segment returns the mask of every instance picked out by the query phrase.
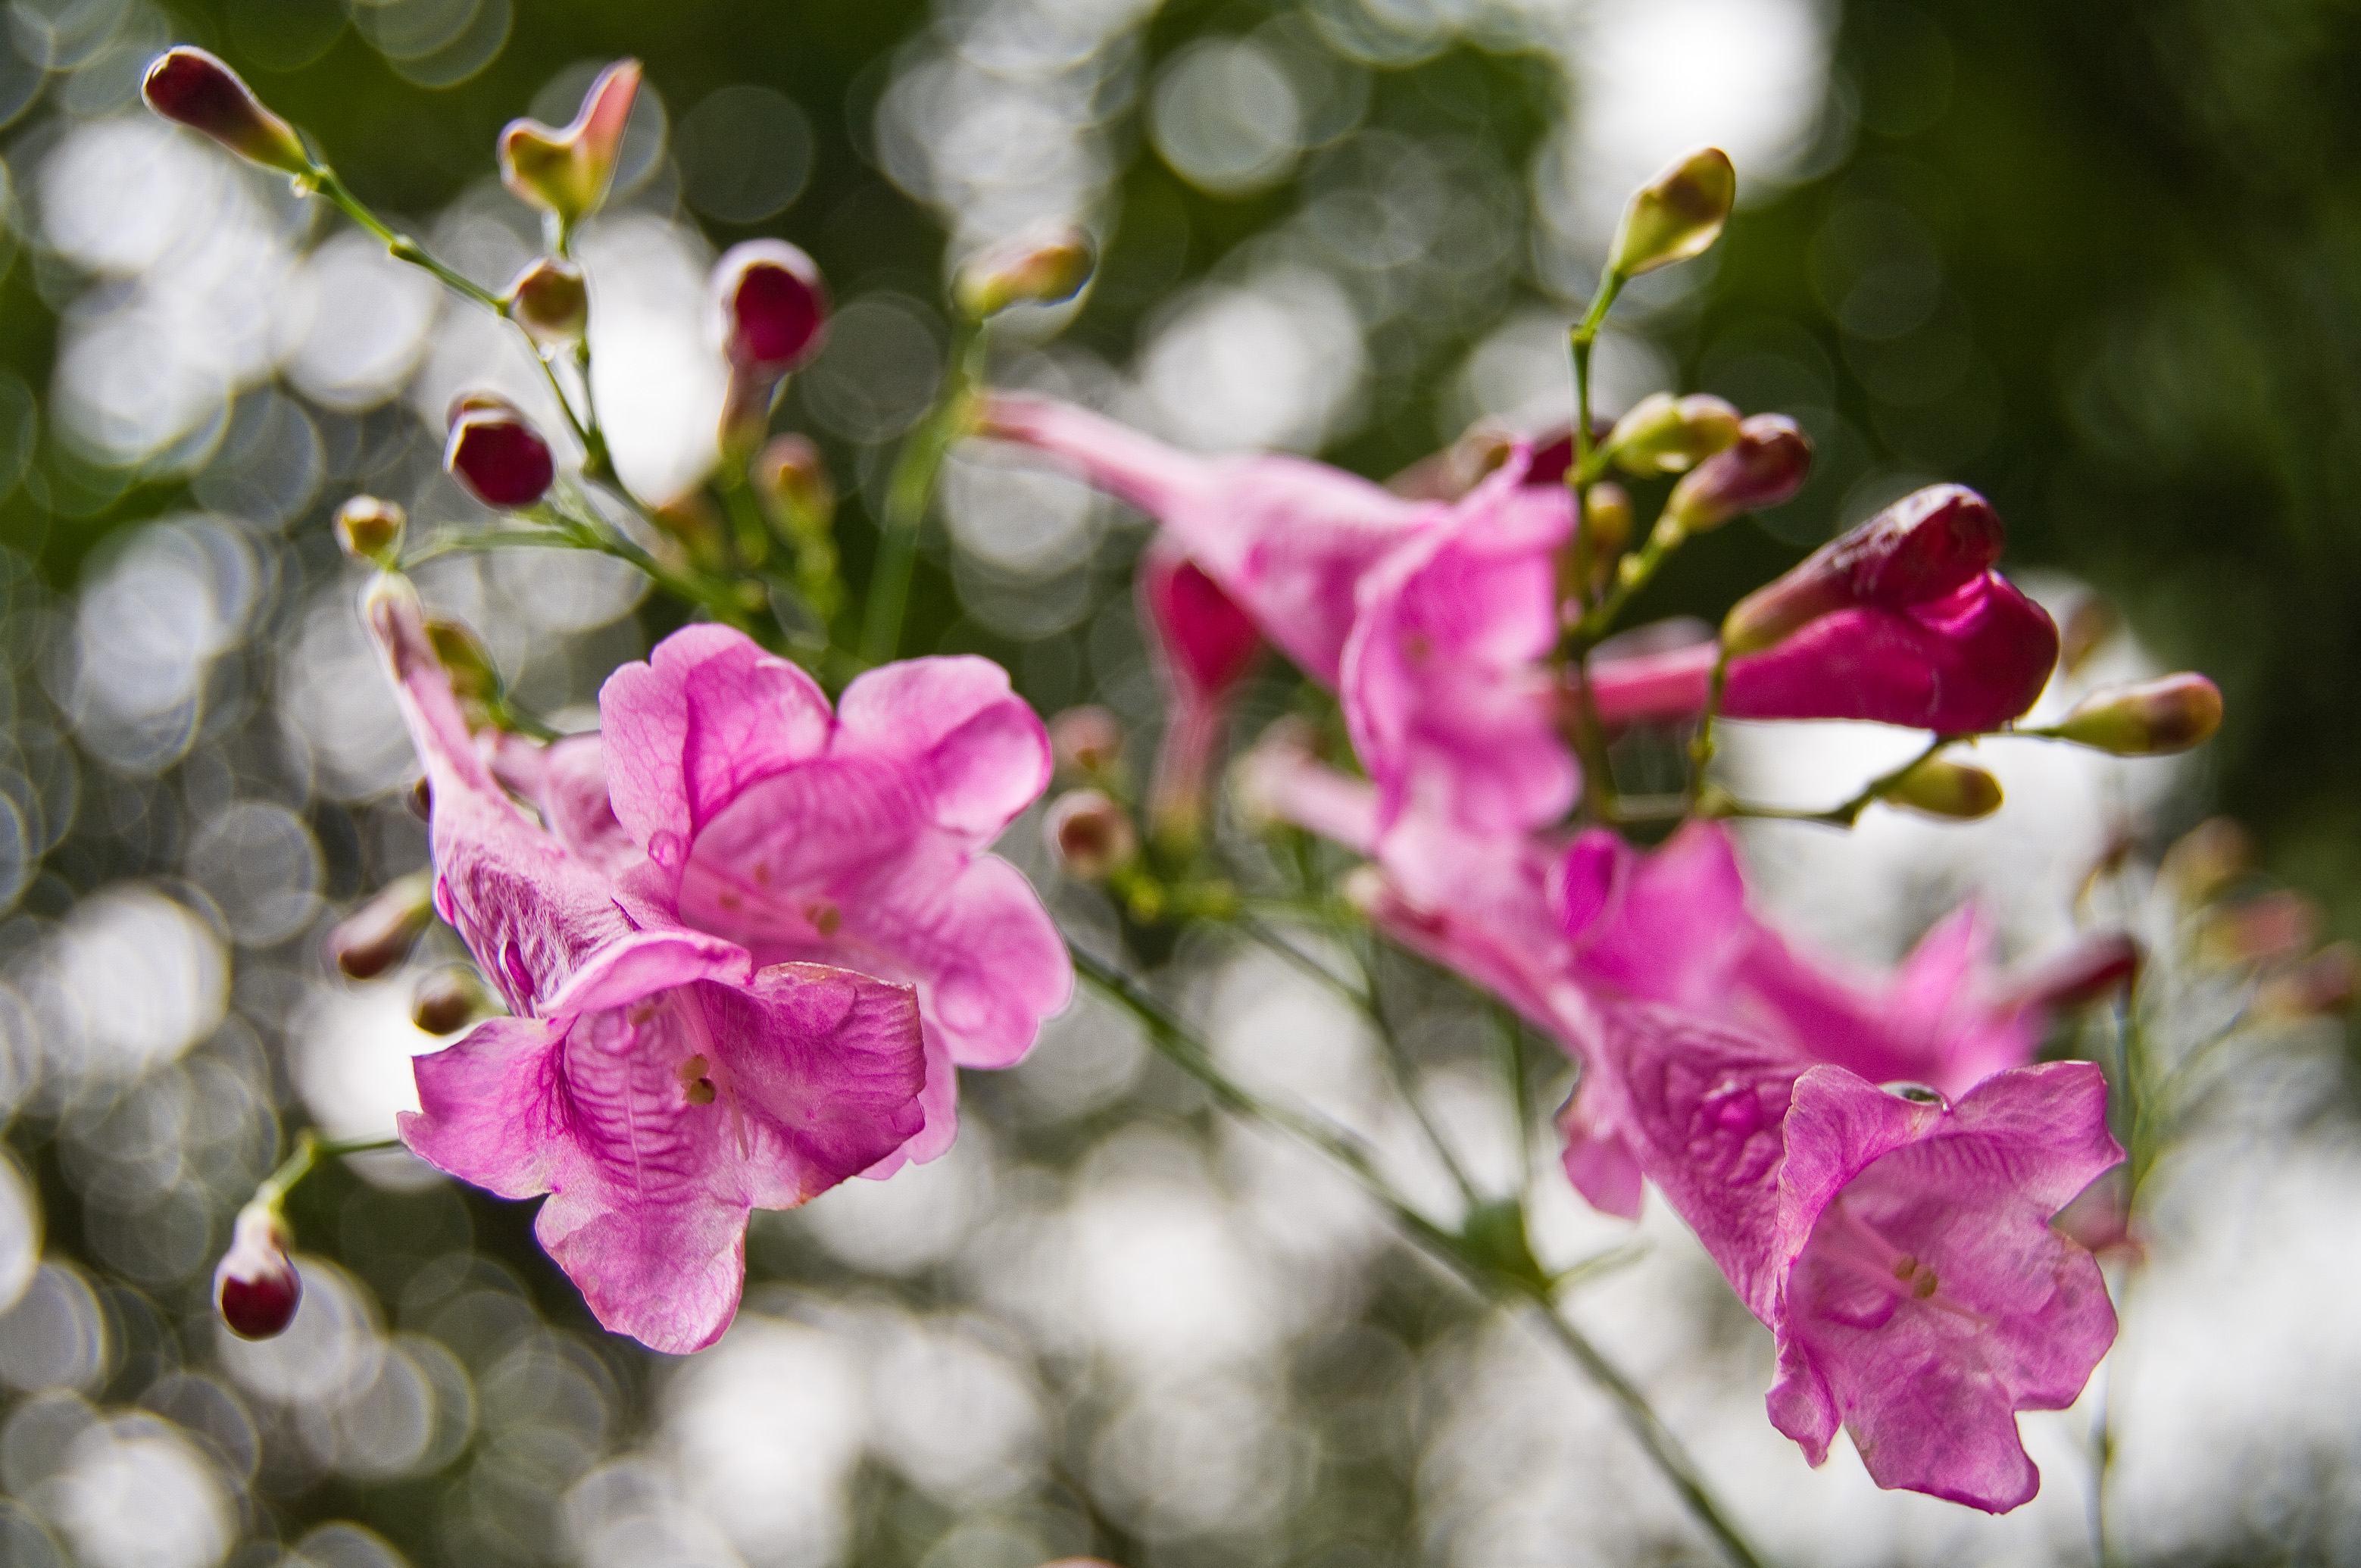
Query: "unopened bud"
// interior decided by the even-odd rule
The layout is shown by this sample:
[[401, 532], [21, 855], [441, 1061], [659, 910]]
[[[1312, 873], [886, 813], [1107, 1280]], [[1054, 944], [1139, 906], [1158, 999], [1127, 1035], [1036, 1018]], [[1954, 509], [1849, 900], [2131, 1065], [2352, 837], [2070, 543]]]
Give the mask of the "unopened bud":
[[444, 455], [444, 467], [476, 499], [496, 509], [513, 510], [532, 505], [546, 494], [555, 477], [555, 459], [547, 442], [520, 410], [492, 394], [470, 394], [455, 404]]
[[2223, 717], [2223, 700], [2217, 685], [2200, 674], [2183, 673], [2093, 693], [2044, 733], [2120, 756], [2162, 755], [2186, 751], [2202, 743], [2216, 732]]
[[1137, 835], [1128, 816], [1108, 796], [1095, 789], [1080, 789], [1062, 795], [1051, 806], [1045, 823], [1045, 839], [1051, 854], [1067, 875], [1082, 881], [1100, 881], [1130, 862], [1137, 852]]
[[2283, 889], [2216, 907], [2206, 919], [2202, 939], [2207, 954], [2217, 961], [2244, 964], [2282, 962], [2309, 950], [2317, 938], [2322, 916], [2316, 904], [2300, 893]]
[[1771, 648], [1825, 614], [1860, 606], [1899, 608], [1933, 599], [1956, 590], [1990, 569], [2001, 554], [2005, 533], [1997, 514], [1979, 495], [1964, 487], [1940, 484], [1912, 493], [1816, 552], [1779, 578], [1739, 601], [1723, 622], [1723, 645], [1733, 657]]
[[406, 513], [399, 504], [365, 495], [352, 497], [341, 505], [335, 516], [335, 527], [340, 547], [352, 558], [390, 569], [399, 555], [406, 522]]
[[642, 67], [632, 59], [608, 67], [591, 84], [574, 120], [560, 131], [531, 118], [513, 120], [501, 132], [497, 145], [503, 182], [521, 199], [555, 215], [567, 228], [597, 210], [605, 198], [613, 177], [621, 139], [641, 80]]
[[505, 311], [536, 343], [549, 346], [569, 345], [580, 341], [588, 327], [589, 306], [586, 278], [580, 268], [564, 258], [542, 256], [519, 273], [501, 298]]
[[1619, 466], [1638, 475], [1680, 473], [1732, 444], [1739, 437], [1742, 418], [1736, 408], [1722, 399], [1702, 393], [1677, 399], [1661, 391], [1642, 399], [1614, 425], [1607, 439], [1607, 449]]
[[1095, 705], [1069, 708], [1051, 718], [1047, 728], [1057, 766], [1093, 777], [1102, 776], [1119, 763], [1125, 736], [1120, 720], [1108, 709]]
[[332, 929], [324, 942], [328, 958], [342, 973], [354, 980], [373, 979], [404, 960], [433, 918], [431, 873], [421, 870], [397, 879]]
[[428, 1034], [442, 1036], [455, 1033], [492, 1011], [489, 995], [472, 968], [454, 966], [433, 971], [419, 981], [412, 994], [412, 1017], [414, 1025]]
[[2243, 826], [2227, 817], [2209, 819], [2181, 837], [2166, 851], [2159, 868], [2160, 877], [2171, 883], [2185, 902], [2193, 905], [2207, 902], [2225, 886], [2252, 871], [2257, 854], [2252, 836]]
[[2061, 630], [2059, 668], [2069, 675], [2078, 673], [2090, 658], [2113, 639], [2121, 625], [2121, 616], [2105, 598], [2092, 593], [2081, 599], [2067, 618]]
[[1610, 249], [1609, 271], [1628, 279], [1699, 255], [1717, 240], [1735, 203], [1735, 172], [1727, 153], [1708, 147], [1671, 166], [1632, 196], [1622, 215]]
[[961, 268], [953, 287], [953, 300], [964, 315], [980, 321], [1016, 303], [1054, 304], [1073, 298], [1088, 279], [1095, 263], [1094, 245], [1086, 231], [1069, 223], [1040, 225], [984, 249]]
[[711, 287], [723, 318], [725, 351], [732, 366], [774, 378], [791, 372], [808, 361], [822, 344], [829, 315], [829, 295], [819, 269], [805, 251], [782, 240], [764, 238], [742, 242], [725, 252], [715, 269]]
[[277, 1207], [258, 1200], [245, 1206], [236, 1219], [231, 1245], [214, 1273], [214, 1295], [218, 1314], [234, 1333], [249, 1340], [269, 1339], [283, 1332], [293, 1320], [301, 1301], [301, 1279], [288, 1253], [291, 1238]]
[[148, 105], [159, 115], [195, 129], [251, 161], [291, 174], [307, 174], [313, 167], [300, 137], [288, 123], [263, 106], [244, 81], [221, 60], [203, 49], [181, 45], [167, 51], [151, 64], [141, 89]]
[[1591, 485], [1582, 495], [1584, 554], [1580, 564], [1587, 564], [1588, 580], [1578, 584], [1573, 576], [1578, 564], [1571, 543], [1560, 553], [1558, 593], [1567, 615], [1578, 615], [1580, 606], [1609, 582], [1617, 562], [1630, 543], [1635, 521], [1631, 497], [1621, 486], [1609, 481]]
[[456, 621], [432, 618], [424, 622], [425, 632], [436, 657], [448, 674], [455, 696], [464, 700], [482, 701], [499, 695], [502, 685], [488, 649], [473, 630]]
[[1981, 767], [1938, 758], [1926, 759], [1880, 792], [1880, 798], [1932, 817], [1953, 820], [1972, 820], [1990, 815], [2003, 804], [2003, 790], [1996, 777]]
[[2129, 935], [2119, 931], [2095, 934], [2081, 938], [2065, 951], [2013, 977], [2005, 991], [2005, 999], [2015, 1004], [2061, 1012], [2078, 1009], [2121, 994], [2136, 980], [2141, 959], [2140, 950]]
[[752, 465], [752, 477], [758, 497], [768, 510], [795, 532], [824, 532], [832, 521], [836, 500], [836, 490], [824, 459], [816, 444], [801, 433], [776, 436], [763, 446]]
[[1741, 513], [1777, 505], [1795, 496], [1807, 477], [1811, 457], [1811, 444], [1793, 420], [1778, 415], [1756, 415], [1741, 422], [1738, 441], [1700, 463], [1677, 483], [1664, 509], [1664, 520], [1686, 533], [1706, 532]]

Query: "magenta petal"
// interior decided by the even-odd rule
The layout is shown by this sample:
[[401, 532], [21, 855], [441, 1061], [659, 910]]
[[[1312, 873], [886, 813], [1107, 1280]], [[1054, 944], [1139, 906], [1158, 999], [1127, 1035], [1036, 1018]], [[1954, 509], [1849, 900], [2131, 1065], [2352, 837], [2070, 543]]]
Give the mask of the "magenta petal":
[[749, 783], [817, 754], [826, 745], [831, 726], [827, 699], [810, 677], [789, 661], [766, 653], [741, 632], [717, 625], [697, 625], [677, 631], [658, 645], [648, 663], [623, 664], [609, 676], [599, 696], [606, 771], [614, 812], [625, 828], [657, 862], [676, 871], [695, 833]]
[[911, 773], [913, 785], [924, 792], [934, 824], [983, 848], [1046, 789], [1054, 765], [1046, 729], [1028, 705], [1014, 695], [1003, 667], [981, 657], [955, 656], [908, 660], [873, 670], [854, 680], [842, 694], [831, 756], [892, 758]]
[[572, 736], [544, 745], [507, 732], [495, 732], [490, 764], [497, 778], [509, 790], [536, 805], [547, 828], [570, 855], [611, 876], [640, 856], [639, 849], [615, 816], [607, 784], [602, 738], [595, 733]]
[[422, 1111], [399, 1115], [399, 1134], [412, 1151], [441, 1170], [510, 1200], [545, 1193], [563, 1156], [566, 1133], [555, 1089], [564, 1027], [531, 1019], [493, 1017], [441, 1050], [412, 1059]]

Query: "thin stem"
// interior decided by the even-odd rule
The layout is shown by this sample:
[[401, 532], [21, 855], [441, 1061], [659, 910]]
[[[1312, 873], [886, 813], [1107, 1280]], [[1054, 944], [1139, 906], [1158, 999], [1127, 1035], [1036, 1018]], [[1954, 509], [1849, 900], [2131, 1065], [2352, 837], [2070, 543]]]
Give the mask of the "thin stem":
[[1597, 335], [1622, 284], [1621, 277], [1611, 269], [1602, 274], [1586, 315], [1570, 331], [1569, 337], [1576, 391], [1576, 417], [1571, 437], [1571, 456], [1565, 480], [1570, 493], [1574, 523], [1575, 602], [1587, 611], [1592, 573], [1589, 526], [1584, 492], [1592, 477], [1593, 458], [1590, 426], [1590, 358]]
[[1503, 1076], [1510, 1092], [1516, 1122], [1520, 1159], [1520, 1186], [1530, 1180], [1536, 1162], [1533, 1125], [1536, 1111], [1528, 1077], [1521, 1021], [1506, 1005], [1493, 1000], [1488, 1003], [1494, 1024]]
[[275, 1209], [322, 1159], [406, 1146], [400, 1138], [391, 1136], [370, 1139], [334, 1140], [321, 1138], [315, 1130], [307, 1128], [299, 1134], [290, 1156], [258, 1186], [254, 1199]]
[[1616, 577], [1604, 596], [1584, 614], [1569, 636], [1574, 648], [1584, 650], [1593, 647], [1606, 637], [1630, 599], [1648, 584], [1687, 537], [1686, 530], [1660, 520], [1639, 552], [1620, 562]]
[[1612, 1398], [1650, 1457], [1696, 1518], [1740, 1568], [1764, 1568], [1764, 1561], [1730, 1520], [1675, 1436], [1658, 1420], [1643, 1395], [1589, 1340], [1560, 1318], [1551, 1303], [1548, 1285], [1509, 1275], [1475, 1257], [1460, 1238], [1442, 1230], [1402, 1200], [1376, 1168], [1366, 1150], [1346, 1133], [1262, 1101], [1224, 1074], [1210, 1052], [1172, 1014], [1126, 974], [1069, 941], [1072, 960], [1084, 981], [1132, 1014], [1145, 1026], [1152, 1047], [1207, 1089], [1226, 1111], [1286, 1132], [1334, 1161], [1386, 1209], [1411, 1241], [1488, 1301], [1519, 1300], [1533, 1307], [1547, 1333]]
[[1838, 806], [1821, 810], [1770, 806], [1739, 801], [1718, 788], [1700, 785], [1696, 805], [1697, 815], [1702, 817], [1798, 821], [1844, 828], [1855, 826], [1861, 815], [1910, 772], [1950, 744], [1976, 738], [1971, 735], [1938, 735], [1908, 761], [1869, 782], [1857, 794]]
[[944, 456], [962, 430], [973, 389], [982, 378], [984, 339], [979, 324], [962, 319], [956, 328], [942, 389], [933, 408], [906, 441], [890, 480], [881, 527], [880, 553], [868, 593], [860, 651], [862, 658], [873, 665], [890, 661], [896, 653], [919, 533]]
[[1601, 821], [1618, 820], [1619, 798], [1604, 730], [1587, 669], [1588, 649], [1577, 646], [1569, 664], [1574, 687], [1573, 743], [1583, 768], [1584, 784], [1582, 806], [1585, 812]]
[[1389, 1080], [1411, 1114], [1423, 1137], [1471, 1212], [1482, 1204], [1482, 1197], [1436, 1123], [1418, 1089], [1416, 1068], [1381, 999], [1374, 952], [1365, 951], [1356, 954], [1364, 977], [1366, 1012], [1378, 1036]]
[[386, 244], [390, 256], [425, 270], [469, 300], [505, 317], [506, 312], [500, 299], [437, 259], [414, 239], [391, 229], [353, 194], [331, 168], [316, 164], [309, 177], [318, 191], [353, 220]]
[[1707, 701], [1701, 713], [1697, 730], [1690, 748], [1691, 771], [1686, 795], [1691, 801], [1697, 799], [1705, 787], [1708, 770], [1716, 753], [1715, 727], [1725, 702], [1730, 655], [1724, 646], [1718, 653], [1709, 679]]

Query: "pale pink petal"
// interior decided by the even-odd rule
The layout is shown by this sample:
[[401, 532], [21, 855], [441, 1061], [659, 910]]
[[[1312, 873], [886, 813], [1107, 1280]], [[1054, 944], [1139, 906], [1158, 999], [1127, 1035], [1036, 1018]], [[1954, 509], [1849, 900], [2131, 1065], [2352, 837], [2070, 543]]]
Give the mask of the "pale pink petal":
[[980, 847], [987, 844], [1048, 787], [1053, 764], [1046, 729], [1028, 705], [1013, 694], [1005, 670], [991, 661], [969, 655], [906, 660], [865, 673], [845, 688], [830, 757], [888, 759], [913, 775], [906, 786], [922, 796], [931, 823]]
[[743, 634], [720, 625], [686, 627], [660, 642], [647, 663], [627, 663], [611, 674], [599, 695], [605, 765], [613, 810], [630, 834], [657, 863], [676, 870], [697, 831], [752, 782], [819, 753], [832, 727], [826, 698], [808, 675], [789, 661], [766, 653]]

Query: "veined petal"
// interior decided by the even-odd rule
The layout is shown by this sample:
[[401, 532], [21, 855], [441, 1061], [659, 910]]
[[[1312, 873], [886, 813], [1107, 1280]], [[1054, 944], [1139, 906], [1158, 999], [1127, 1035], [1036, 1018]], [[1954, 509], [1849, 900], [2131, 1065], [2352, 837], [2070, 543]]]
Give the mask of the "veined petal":
[[510, 1200], [544, 1193], [566, 1157], [568, 1132], [559, 1083], [564, 1027], [528, 1018], [492, 1018], [441, 1050], [412, 1059], [422, 1111], [398, 1116], [399, 1135], [413, 1153], [443, 1171]]

